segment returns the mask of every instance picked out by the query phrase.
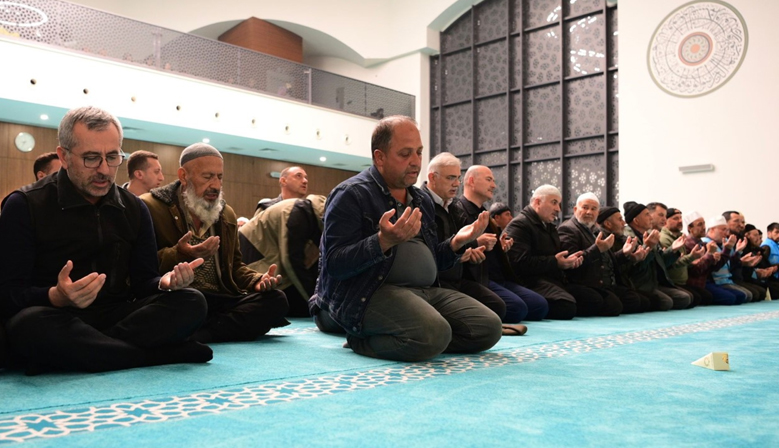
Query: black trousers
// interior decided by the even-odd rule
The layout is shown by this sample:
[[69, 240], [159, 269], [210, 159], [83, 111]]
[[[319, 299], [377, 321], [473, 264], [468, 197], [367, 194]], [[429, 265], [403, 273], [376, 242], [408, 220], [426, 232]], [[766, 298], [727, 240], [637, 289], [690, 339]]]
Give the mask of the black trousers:
[[747, 289], [751, 292], [753, 297], [751, 301], [752, 302], [764, 301], [766, 297], [766, 288], [750, 282], [744, 281], [735, 281], [736, 284], [743, 287]]
[[616, 316], [620, 314], [623, 308], [619, 298], [613, 293], [604, 289], [598, 290], [580, 285], [570, 284], [565, 285], [545, 280], [538, 280], [532, 290], [546, 298], [549, 303], [548, 319], [569, 320], [576, 316]]
[[648, 312], [651, 308], [651, 302], [648, 297], [643, 296], [633, 289], [619, 285], [614, 285], [606, 288], [615, 293], [622, 303], [623, 307], [622, 314], [629, 314]]
[[686, 285], [677, 285], [676, 286], [689, 292], [693, 295], [693, 300], [688, 308], [692, 308], [696, 306], [702, 305], [706, 306], [712, 304], [714, 299], [712, 293], [705, 289], [695, 286], [684, 284]]
[[507, 310], [506, 304], [501, 297], [496, 294], [487, 287], [475, 281], [463, 279], [458, 282], [453, 282], [441, 281], [441, 287], [459, 291], [475, 299], [497, 314], [501, 321], [505, 318]]
[[0, 370], [6, 366], [7, 352], [7, 348], [5, 331], [1, 321], [0, 324]]
[[289, 309], [287, 315], [289, 317], [311, 317], [308, 303], [309, 297], [303, 297], [294, 285], [290, 285], [286, 289], [282, 290], [286, 297]]
[[288, 325], [288, 321], [284, 318], [288, 311], [288, 303], [285, 295], [282, 291], [272, 290], [268, 291], [234, 296], [203, 292], [208, 305], [208, 317], [202, 327], [195, 332], [193, 339], [202, 343], [240, 341], [251, 341], [262, 335], [266, 334], [272, 328]]
[[6, 322], [8, 345], [15, 360], [28, 367], [28, 373], [52, 370], [70, 370], [96, 372], [181, 362], [205, 362], [211, 359], [212, 354], [209, 348], [198, 344], [185, 342], [205, 320], [207, 311], [206, 301], [201, 293], [193, 289], [184, 289], [176, 291], [161, 293], [138, 300], [109, 303], [95, 303], [84, 309], [40, 306], [25, 308]]
[[773, 278], [764, 282], [764, 285], [770, 293], [772, 301], [775, 300], [779, 301], [779, 280], [773, 279]]

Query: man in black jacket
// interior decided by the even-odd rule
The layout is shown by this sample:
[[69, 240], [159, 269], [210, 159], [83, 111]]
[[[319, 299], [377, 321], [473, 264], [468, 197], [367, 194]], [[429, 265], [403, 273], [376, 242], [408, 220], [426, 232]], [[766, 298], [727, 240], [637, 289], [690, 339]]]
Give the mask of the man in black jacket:
[[652, 218], [645, 205], [630, 201], [623, 204], [627, 226], [623, 229], [626, 235], [634, 237], [648, 249], [648, 255], [644, 261], [633, 266], [630, 272], [631, 281], [636, 289], [641, 293], [649, 296], [652, 301], [653, 309], [664, 311], [671, 309], [685, 309], [692, 303], [693, 297], [691, 293], [675, 286], [668, 276], [667, 267], [673, 265], [680, 256], [679, 252], [684, 245], [684, 239], [680, 238], [674, 241], [670, 247], [664, 250], [659, 246], [660, 234], [657, 230], [652, 229]]
[[[487, 261], [482, 267], [482, 275], [491, 290], [503, 299], [506, 304], [507, 309], [505, 322], [519, 322], [525, 320], [532, 320], [536, 321], [544, 319], [548, 313], [549, 306], [545, 298], [533, 291], [516, 283], [516, 278], [505, 252], [513, 245], [513, 241], [504, 234], [500, 238], [499, 243], [492, 245], [491, 249], [486, 251]], [[488, 167], [480, 165], [473, 165], [467, 171], [464, 177], [463, 195], [455, 201], [453, 205], [462, 217], [462, 222], [467, 224], [476, 221], [481, 213], [485, 212], [484, 203], [493, 199], [493, 191], [497, 188], [492, 171]], [[501, 235], [500, 229], [491, 221], [487, 231], [484, 235]]]
[[[445, 151], [431, 159], [427, 168], [427, 180], [421, 189], [428, 194], [435, 204], [435, 218], [438, 240], [443, 241], [453, 236], [464, 224], [454, 217], [452, 208], [460, 185], [460, 159]], [[501, 298], [491, 291], [484, 285], [470, 278], [463, 278], [464, 270], [463, 262], [480, 267], [485, 258], [484, 251], [486, 247], [471, 243], [472, 247], [467, 248], [460, 262], [448, 269], [439, 272], [439, 280], [442, 287], [459, 291], [477, 300], [492, 310], [503, 320], [506, 314], [506, 305]]]
[[588, 310], [594, 314], [611, 315], [621, 307], [623, 313], [635, 313], [645, 311], [642, 306], [642, 297], [628, 288], [617, 284], [616, 270], [619, 265], [630, 262], [629, 257], [635, 248], [635, 240], [631, 238], [617, 251], [610, 250], [615, 246], [616, 235], [612, 234], [608, 236], [597, 230], [596, 223], [600, 207], [599, 199], [592, 193], [583, 193], [577, 200], [574, 210], [574, 216], [558, 227], [562, 248], [570, 252], [583, 251], [583, 262], [580, 267], [567, 272], [569, 282], [589, 287], [603, 296], [603, 308]]
[[193, 269], [203, 263], [203, 259], [177, 264], [169, 273], [159, 276], [152, 221], [146, 206], [131, 193], [115, 185], [116, 170], [123, 160], [121, 123], [110, 114], [92, 106], [69, 111], [60, 124], [58, 154], [63, 166], [60, 171], [12, 193], [4, 200], [0, 222], [0, 244], [7, 255], [0, 260], [0, 320], [5, 322], [11, 355], [32, 374], [54, 369], [96, 372], [170, 363], [207, 362], [213, 356], [210, 347], [187, 340], [206, 318], [206, 303], [203, 295], [192, 289], [184, 289], [194, 278]]
[[584, 286], [566, 283], [565, 271], [579, 267], [582, 263], [582, 252], [570, 253], [562, 249], [558, 233], [553, 223], [560, 212], [561, 194], [558, 188], [551, 185], [542, 185], [535, 190], [531, 198], [531, 203], [522, 210], [519, 215], [512, 220], [505, 232], [515, 242], [508, 252], [514, 271], [522, 284], [545, 297], [549, 303], [548, 319], [571, 319], [578, 313], [584, 315], [589, 314], [591, 309], [599, 309], [603, 303], [602, 295]]

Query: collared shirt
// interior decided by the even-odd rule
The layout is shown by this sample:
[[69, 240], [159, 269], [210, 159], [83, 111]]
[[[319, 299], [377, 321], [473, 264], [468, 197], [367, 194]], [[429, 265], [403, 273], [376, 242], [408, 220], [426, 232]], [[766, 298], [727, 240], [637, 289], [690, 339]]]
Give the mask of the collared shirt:
[[[432, 190], [428, 187], [427, 191], [431, 194], [430, 195], [434, 202], [442, 207], [448, 212], [449, 212], [449, 207], [452, 203], [454, 199], [454, 198], [445, 201]], [[424, 183], [427, 184], [427, 182]]]

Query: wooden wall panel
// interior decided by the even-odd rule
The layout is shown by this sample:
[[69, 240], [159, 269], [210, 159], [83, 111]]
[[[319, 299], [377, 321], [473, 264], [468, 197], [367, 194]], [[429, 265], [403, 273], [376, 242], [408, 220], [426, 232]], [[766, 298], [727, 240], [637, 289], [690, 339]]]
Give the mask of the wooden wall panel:
[[255, 51], [300, 63], [303, 63], [303, 41], [301, 37], [283, 28], [255, 17], [252, 17], [243, 21], [218, 37], [218, 40]]
[[[309, 193], [327, 195], [339, 183], [355, 174], [354, 172], [311, 165], [292, 163], [225, 153], [225, 171], [223, 188], [226, 200], [235, 210], [239, 216], [252, 217], [256, 204], [261, 198], [276, 198], [280, 193], [278, 179], [273, 178], [268, 174], [273, 171], [280, 171], [289, 166], [296, 165], [301, 166], [307, 172], [309, 179]], [[35, 158], [44, 153], [56, 150], [57, 144], [57, 130], [0, 122], [0, 199], [18, 188], [34, 181], [32, 169]], [[140, 150], [150, 151], [159, 155], [166, 184], [177, 180], [178, 160], [183, 147], [126, 139], [123, 143], [123, 151], [130, 153]], [[15, 149], [14, 139], [19, 132], [28, 132], [36, 138], [35, 148], [29, 153], [23, 153]], [[127, 163], [118, 168], [116, 183], [120, 185], [128, 181]]]

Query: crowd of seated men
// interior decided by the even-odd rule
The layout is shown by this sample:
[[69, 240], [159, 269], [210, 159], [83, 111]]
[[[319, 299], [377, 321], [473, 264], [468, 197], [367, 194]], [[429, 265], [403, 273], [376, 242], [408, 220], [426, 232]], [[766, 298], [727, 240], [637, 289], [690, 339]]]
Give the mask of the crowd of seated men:
[[562, 196], [557, 186], [541, 185], [534, 190], [529, 204], [516, 215], [503, 203], [489, 204], [497, 187], [489, 167], [470, 166], [462, 178], [460, 160], [446, 152], [431, 159], [422, 188], [415, 187], [421, 173], [424, 146], [415, 120], [397, 115], [379, 120], [371, 138], [373, 166], [339, 184], [328, 197], [308, 194], [308, 176], [300, 166], [281, 171], [279, 197], [259, 202], [254, 217], [241, 223], [223, 196], [224, 165], [222, 154], [212, 146], [198, 142], [182, 150], [175, 180], [164, 186], [159, 158], [142, 150], [130, 157], [127, 185], [115, 185], [116, 172], [124, 160], [121, 123], [107, 111], [90, 106], [69, 110], [59, 125], [56, 153], [43, 154], [33, 167], [37, 181], [4, 197], [0, 217], [0, 243], [10, 255], [0, 259], [0, 366], [21, 369], [30, 375], [63, 370], [97, 372], [173, 363], [205, 363], [214, 356], [209, 343], [254, 340], [287, 323], [286, 317], [312, 317], [321, 331], [346, 335], [345, 347], [361, 355], [401, 361], [422, 361], [444, 353], [475, 353], [491, 348], [503, 336], [524, 335], [529, 329], [523, 322], [682, 309], [703, 305], [737, 305], [779, 296], [779, 222], [768, 226], [766, 238], [736, 210], [704, 220], [700, 213], [669, 208], [663, 204], [627, 202], [621, 208], [601, 205], [597, 196], [587, 192], [577, 198], [572, 217], [559, 224]]

